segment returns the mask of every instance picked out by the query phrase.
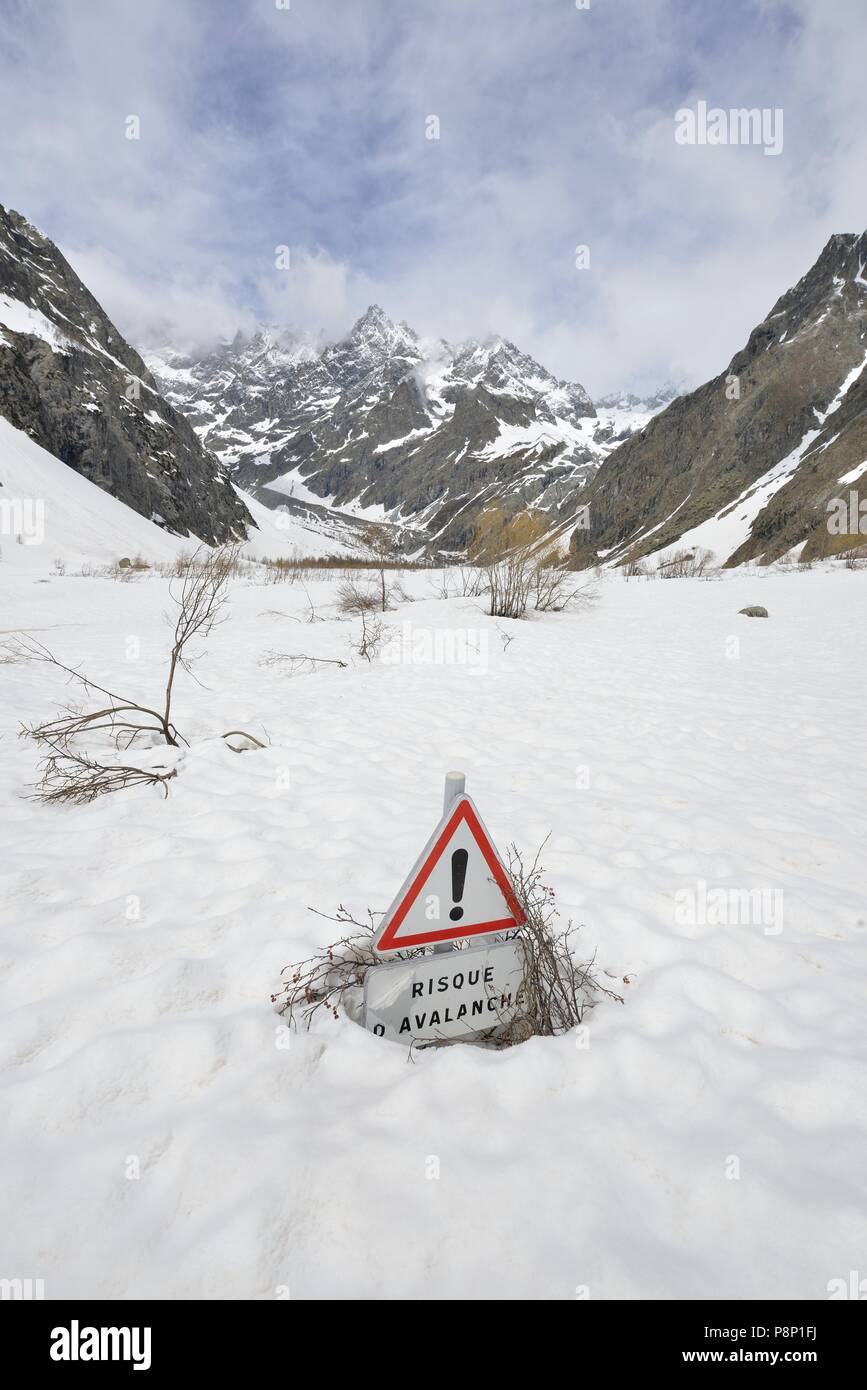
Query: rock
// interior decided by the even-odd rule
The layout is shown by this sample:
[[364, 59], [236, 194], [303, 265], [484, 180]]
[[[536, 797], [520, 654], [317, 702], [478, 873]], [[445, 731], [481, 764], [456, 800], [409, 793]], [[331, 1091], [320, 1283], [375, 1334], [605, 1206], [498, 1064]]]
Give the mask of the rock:
[[752, 605], [739, 610], [739, 613], [755, 618], [768, 618], [768, 611], [765, 607], [758, 605]]
[[792, 469], [770, 492], [751, 522], [732, 532], [730, 547], [717, 555], [720, 564], [732, 566], [753, 560], [767, 565], [805, 541], [804, 559], [821, 558], [828, 544], [828, 504], [847, 495], [837, 480], [863, 464], [867, 439], [867, 373], [861, 371], [867, 337], [867, 299], [862, 271], [867, 262], [866, 231], [832, 236], [813, 267], [777, 303], [719, 375], [653, 416], [642, 432], [613, 451], [573, 500], [576, 509], [587, 505], [593, 526], [573, 532], [571, 547], [579, 568], [594, 566], [600, 553], [611, 563], [627, 552], [635, 559], [675, 547], [680, 539], [714, 516], [724, 516], [771, 469], [792, 455]]
[[319, 496], [337, 510], [360, 499], [364, 506], [379, 505], [409, 527], [427, 530], [444, 550], [461, 550], [476, 521], [472, 499], [502, 500], [510, 510], [530, 502], [571, 520], [570, 497], [614, 445], [610, 425], [600, 422], [590, 397], [579, 384], [561, 381], [507, 340], [494, 337], [457, 346], [428, 343], [373, 304], [342, 341], [324, 346], [286, 330], [263, 326], [249, 339], [237, 338], [202, 357], [151, 356], [150, 364], [170, 403], [186, 414], [207, 445], [230, 466], [235, 483], [268, 504], [275, 494], [267, 484], [298, 469], [308, 501]]
[[15, 211], [0, 208], [0, 414], [81, 475], [150, 520], [159, 515], [168, 530], [212, 543], [242, 538], [251, 519], [222, 465], [201, 444], [188, 420], [166, 402], [141, 358], [126, 342], [53, 243]]
[[119, 568], [124, 569], [130, 568], [131, 564], [129, 557], [123, 557], [119, 559], [118, 564]]

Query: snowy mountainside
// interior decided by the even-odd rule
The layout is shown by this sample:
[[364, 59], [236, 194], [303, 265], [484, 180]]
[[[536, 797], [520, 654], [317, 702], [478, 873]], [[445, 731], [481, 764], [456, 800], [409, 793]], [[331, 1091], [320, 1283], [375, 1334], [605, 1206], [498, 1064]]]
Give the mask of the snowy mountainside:
[[186, 419], [165, 401], [139, 355], [129, 346], [54, 244], [17, 212], [0, 207], [0, 415], [90, 482], [165, 529], [211, 543], [244, 537], [249, 515], [225, 471], [201, 443]]
[[578, 564], [610, 563], [697, 546], [713, 550], [719, 563], [770, 562], [799, 547], [806, 559], [854, 546], [865, 539], [850, 517], [848, 532], [829, 535], [829, 506], [849, 497], [849, 489], [867, 466], [867, 234], [832, 235], [813, 267], [773, 307], [719, 376], [671, 402], [604, 462], [574, 500], [590, 517], [590, 528], [575, 530], [572, 543]]
[[352, 514], [393, 521], [442, 549], [461, 549], [480, 506], [494, 498], [546, 508], [556, 520], [576, 488], [620, 442], [652, 413], [646, 403], [613, 401], [598, 411], [581, 385], [559, 380], [508, 340], [496, 337], [453, 346], [442, 340], [421, 339], [408, 325], [394, 323], [377, 304], [371, 306], [342, 341], [319, 347], [309, 337], [267, 326], [193, 359], [165, 350], [146, 359], [169, 400], [187, 415], [202, 440], [230, 467], [238, 483], [271, 507], [290, 495]]

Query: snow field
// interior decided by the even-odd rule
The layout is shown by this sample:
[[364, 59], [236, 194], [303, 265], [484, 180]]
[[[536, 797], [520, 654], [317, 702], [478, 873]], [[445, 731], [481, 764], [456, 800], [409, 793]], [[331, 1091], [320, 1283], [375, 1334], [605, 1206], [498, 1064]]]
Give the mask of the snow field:
[[[24, 798], [35, 775], [35, 750], [16, 736], [19, 721], [48, 717], [71, 691], [38, 665], [0, 664], [0, 790], [4, 1152], [2, 1276], [44, 1277], [47, 1297], [387, 1297], [827, 1297], [827, 1281], [864, 1267], [863, 1156], [867, 1134], [864, 857], [865, 813], [863, 574], [835, 572], [730, 574], [718, 582], [602, 580], [593, 609], [494, 625], [471, 599], [436, 600], [429, 575], [404, 579], [416, 600], [386, 618], [393, 629], [431, 638], [369, 665], [351, 654], [352, 624], [336, 619], [333, 585], [315, 578], [305, 588], [323, 622], [308, 623], [301, 586], [233, 584], [228, 620], [213, 633], [193, 680], [180, 678], [175, 721], [190, 740], [168, 798], [137, 788], [81, 808], [49, 808]], [[270, 1002], [281, 972], [337, 931], [307, 909], [385, 909], [439, 816], [444, 771], [465, 770], [468, 787], [502, 852], [512, 840], [531, 855], [546, 836], [547, 879], [626, 1005], [604, 1003], [586, 1017], [587, 1032], [494, 1053], [463, 1045], [414, 1057], [341, 1018], [286, 1040]], [[159, 691], [167, 645], [165, 580], [58, 577], [0, 565], [4, 629], [24, 628], [105, 683], [143, 698]], [[782, 893], [783, 927], [682, 911], [704, 886], [730, 895], [761, 889]], [[293, 675], [260, 659], [273, 650], [352, 659], [352, 667]], [[411, 659], [456, 649], [435, 634], [468, 633], [479, 661]], [[235, 755], [218, 737], [232, 727], [269, 739], [266, 749]], [[769, 607], [767, 622], [737, 615], [751, 601]]]

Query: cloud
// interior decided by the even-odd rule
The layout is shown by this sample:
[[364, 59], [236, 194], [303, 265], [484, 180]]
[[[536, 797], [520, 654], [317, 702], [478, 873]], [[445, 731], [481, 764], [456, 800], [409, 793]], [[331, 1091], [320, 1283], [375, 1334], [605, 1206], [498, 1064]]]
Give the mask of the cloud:
[[[863, 229], [867, 163], [863, 51], [867, 22], [861, 0], [818, 6], [810, 0], [734, 0], [722, 7], [691, 0], [597, 0], [585, 11], [562, 0], [439, 0], [435, 6], [395, 5], [388, 0], [293, 0], [288, 10], [264, 0], [213, 0], [206, 8], [163, 0], [57, 0], [49, 7], [7, 0], [0, 91], [3, 197], [56, 239], [127, 337], [145, 345], [170, 339], [185, 348], [264, 319], [338, 336], [373, 299], [426, 336], [454, 339], [501, 331], [557, 373], [599, 392], [674, 378], [696, 382], [721, 369], [780, 292], [803, 274], [833, 231]], [[681, 147], [674, 142], [674, 114], [700, 98], [720, 107], [783, 107], [784, 153], [770, 160], [756, 147]], [[575, 268], [578, 244], [590, 245], [590, 269]], [[275, 267], [276, 247], [289, 245], [291, 269]], [[125, 138], [129, 115], [140, 118], [140, 140]], [[426, 139], [432, 114], [439, 120], [439, 139]]]

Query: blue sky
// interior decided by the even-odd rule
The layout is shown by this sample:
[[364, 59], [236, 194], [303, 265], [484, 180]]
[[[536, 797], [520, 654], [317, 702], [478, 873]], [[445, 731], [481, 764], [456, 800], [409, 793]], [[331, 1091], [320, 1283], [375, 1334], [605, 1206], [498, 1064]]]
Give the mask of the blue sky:
[[[502, 331], [560, 375], [583, 382], [593, 393], [673, 379], [693, 384], [720, 370], [779, 293], [806, 271], [831, 233], [867, 226], [867, 102], [863, 72], [867, 17], [863, 0], [593, 0], [582, 10], [571, 0], [294, 0], [283, 10], [269, 0], [4, 0], [0, 60], [1, 201], [18, 209], [54, 238], [127, 336], [143, 345], [169, 340], [187, 347], [263, 319], [339, 336], [373, 299], [423, 333], [452, 338]], [[712, 106], [783, 108], [785, 147], [778, 158], [755, 146], [685, 147], [674, 142], [675, 112], [702, 99]], [[279, 245], [290, 246], [290, 270], [274, 266]], [[129, 115], [140, 118], [140, 140], [125, 137]], [[578, 245], [590, 247], [589, 269], [574, 265]], [[439, 140], [425, 138], [428, 117], [439, 117]]]

